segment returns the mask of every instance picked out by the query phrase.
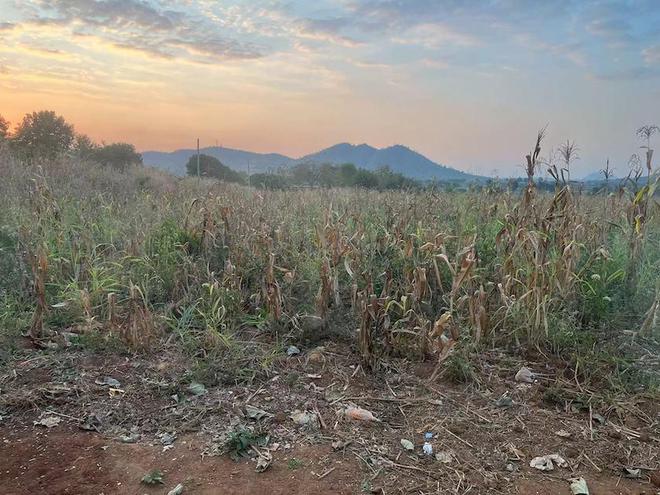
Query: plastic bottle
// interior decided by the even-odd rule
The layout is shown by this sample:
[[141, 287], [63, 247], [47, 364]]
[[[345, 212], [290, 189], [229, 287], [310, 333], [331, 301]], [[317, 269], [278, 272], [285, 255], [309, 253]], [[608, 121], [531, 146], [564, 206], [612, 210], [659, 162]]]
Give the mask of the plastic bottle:
[[433, 437], [433, 433], [428, 432], [426, 433], [425, 434], [425, 441], [423, 445], [423, 450], [424, 454], [429, 455], [429, 456], [433, 454], [433, 447], [430, 441]]

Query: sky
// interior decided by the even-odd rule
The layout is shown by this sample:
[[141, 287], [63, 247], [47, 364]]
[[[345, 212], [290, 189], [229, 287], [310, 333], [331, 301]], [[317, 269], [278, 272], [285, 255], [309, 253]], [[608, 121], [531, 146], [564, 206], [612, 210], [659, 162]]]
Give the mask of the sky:
[[440, 163], [466, 171], [501, 176], [521, 174], [524, 156], [532, 147], [538, 129], [548, 124], [544, 155], [568, 139], [576, 141], [580, 156], [574, 167], [576, 175], [601, 168], [608, 157], [617, 174], [626, 174], [629, 155], [640, 152], [635, 130], [644, 123], [660, 124], [660, 0], [234, 0], [0, 0], [0, 114], [15, 125], [27, 111], [53, 109], [97, 141], [130, 141], [140, 150], [170, 150], [193, 147], [198, 136], [202, 146], [218, 145], [261, 152], [277, 152], [297, 157], [340, 142], [365, 143], [380, 147], [401, 143]]

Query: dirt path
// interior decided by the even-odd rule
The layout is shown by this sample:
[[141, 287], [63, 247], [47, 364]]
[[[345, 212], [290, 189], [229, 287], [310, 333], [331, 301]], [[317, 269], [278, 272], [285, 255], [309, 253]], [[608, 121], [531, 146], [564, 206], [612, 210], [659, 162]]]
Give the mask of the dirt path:
[[[200, 396], [191, 391], [185, 377], [186, 363], [172, 354], [155, 359], [100, 358], [86, 354], [40, 355], [15, 363], [0, 379], [0, 491], [4, 495], [57, 495], [164, 494], [182, 482], [185, 494], [416, 494], [571, 495], [568, 479], [584, 476], [593, 495], [657, 495], [660, 491], [649, 479], [660, 463], [658, 432], [658, 404], [643, 398], [620, 399], [591, 411], [603, 421], [590, 420], [589, 408], [579, 407], [578, 399], [553, 399], [558, 383], [566, 395], [569, 390], [557, 372], [547, 367], [544, 371], [554, 382], [520, 384], [511, 379], [520, 364], [501, 360], [500, 355], [486, 356], [479, 387], [438, 383], [429, 386], [413, 368], [383, 377], [361, 372], [352, 354], [339, 347], [315, 351], [324, 354], [320, 364], [311, 367], [309, 360], [293, 358], [280, 362], [269, 377], [251, 385], [210, 385]], [[268, 433], [272, 465], [263, 473], [256, 473], [254, 458], [235, 462], [226, 455], [202, 456], [202, 452], [219, 453], [213, 448], [226, 444], [227, 434], [243, 427]], [[567, 459], [568, 466], [545, 474], [528, 466], [534, 456], [556, 453]], [[344, 418], [341, 410], [351, 404], [371, 410], [379, 422], [357, 422]], [[142, 476], [156, 468], [164, 474], [164, 484], [152, 487], [140, 483]], [[446, 459], [424, 456], [421, 449], [425, 432], [432, 432], [435, 451]], [[121, 383], [120, 392], [98, 382], [109, 375]], [[313, 421], [305, 426], [294, 421], [296, 411], [304, 411]], [[34, 424], [35, 420], [57, 417], [60, 423], [51, 428]], [[637, 480], [624, 477], [624, 467], [639, 468]], [[506, 408], [495, 404], [504, 393], [514, 402]], [[135, 443], [122, 443], [121, 437], [136, 431]], [[414, 446], [412, 451], [403, 450], [401, 439], [409, 439]], [[162, 434], [174, 434], [174, 442], [165, 447]], [[247, 405], [265, 413], [252, 418]], [[92, 417], [94, 431], [84, 431]]]

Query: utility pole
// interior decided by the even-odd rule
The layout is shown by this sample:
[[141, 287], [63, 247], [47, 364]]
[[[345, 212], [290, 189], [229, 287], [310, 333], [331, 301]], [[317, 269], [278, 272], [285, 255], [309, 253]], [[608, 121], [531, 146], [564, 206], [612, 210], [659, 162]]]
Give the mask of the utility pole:
[[200, 170], [200, 161], [199, 142], [199, 138], [197, 138], [197, 171], [198, 179], [202, 178], [201, 177]]

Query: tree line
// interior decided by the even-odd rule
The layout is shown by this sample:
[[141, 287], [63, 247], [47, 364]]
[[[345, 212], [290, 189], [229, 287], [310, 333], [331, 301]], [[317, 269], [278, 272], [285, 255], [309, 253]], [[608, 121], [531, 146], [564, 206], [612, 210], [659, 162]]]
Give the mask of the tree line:
[[94, 162], [120, 170], [124, 170], [131, 166], [142, 165], [142, 156], [137, 152], [132, 144], [119, 142], [115, 143], [96, 143], [87, 135], [75, 132], [74, 126], [53, 111], [44, 110], [26, 114], [20, 123], [11, 131], [9, 122], [0, 115], [0, 145], [7, 145], [11, 154], [17, 158], [31, 163], [56, 159], [67, 155]]
[[186, 171], [189, 176], [201, 176], [231, 182], [243, 184], [249, 184], [255, 187], [265, 189], [285, 189], [299, 187], [360, 187], [370, 189], [386, 190], [397, 189], [419, 189], [423, 187], [422, 183], [392, 171], [389, 167], [382, 167], [374, 171], [358, 168], [354, 164], [348, 163], [340, 165], [301, 163], [269, 173], [258, 173], [250, 175], [232, 170], [215, 157], [204, 154], [199, 154], [199, 170], [196, 155], [191, 156], [186, 164]]

